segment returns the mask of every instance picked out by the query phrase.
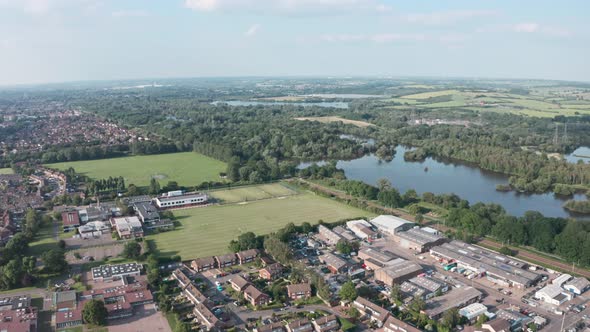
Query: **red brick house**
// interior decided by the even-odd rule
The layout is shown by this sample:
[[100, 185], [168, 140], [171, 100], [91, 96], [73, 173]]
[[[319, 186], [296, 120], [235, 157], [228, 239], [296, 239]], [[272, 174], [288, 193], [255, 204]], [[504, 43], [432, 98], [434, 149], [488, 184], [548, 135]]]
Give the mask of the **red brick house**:
[[216, 259], [213, 257], [207, 257], [203, 258], [198, 258], [192, 261], [191, 263], [191, 267], [194, 271], [199, 272], [206, 271], [211, 269], [216, 268]]
[[255, 287], [252, 285], [248, 285], [245, 289], [243, 293], [244, 297], [244, 299], [251, 303], [254, 306], [263, 306], [269, 303], [270, 299], [268, 295], [263, 293]]
[[247, 280], [242, 277], [238, 275], [238, 276], [233, 277], [230, 279], [230, 283], [233, 289], [239, 292], [241, 292], [245, 290], [250, 284]]
[[255, 249], [249, 249], [251, 250], [247, 250], [236, 253], [236, 255], [238, 259], [238, 263], [241, 264], [245, 264], [254, 261], [259, 254], [259, 250]]
[[287, 290], [288, 296], [291, 300], [304, 299], [310, 298], [312, 295], [311, 288], [310, 284], [306, 283], [303, 283], [299, 284], [288, 285]]
[[232, 253], [233, 254], [228, 254], [219, 256], [215, 256], [216, 264], [217, 262], [217, 267], [222, 268], [228, 267], [231, 266], [236, 265], [238, 261], [237, 260], [236, 255]]
[[267, 280], [273, 280], [283, 274], [283, 268], [281, 264], [277, 263], [273, 263], [259, 270], [259, 274], [260, 278]]

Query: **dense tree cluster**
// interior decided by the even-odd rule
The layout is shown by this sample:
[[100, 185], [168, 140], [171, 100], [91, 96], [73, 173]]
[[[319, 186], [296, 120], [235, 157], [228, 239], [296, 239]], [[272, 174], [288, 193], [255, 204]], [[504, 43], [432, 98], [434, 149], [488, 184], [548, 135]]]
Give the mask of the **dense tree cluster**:
[[[24, 286], [30, 286], [33, 282], [37, 271], [36, 266], [37, 259], [33, 256], [27, 256], [30, 241], [32, 241], [42, 224], [51, 222], [49, 216], [45, 216], [41, 217], [35, 210], [29, 209], [26, 214], [22, 232], [18, 233], [11, 238], [3, 248], [0, 248], [0, 290], [6, 290]], [[44, 253], [41, 257], [45, 268], [45, 272], [62, 272], [67, 268], [67, 264], [63, 255], [54, 260], [54, 254], [58, 251], [64, 253], [59, 248], [55, 248]]]

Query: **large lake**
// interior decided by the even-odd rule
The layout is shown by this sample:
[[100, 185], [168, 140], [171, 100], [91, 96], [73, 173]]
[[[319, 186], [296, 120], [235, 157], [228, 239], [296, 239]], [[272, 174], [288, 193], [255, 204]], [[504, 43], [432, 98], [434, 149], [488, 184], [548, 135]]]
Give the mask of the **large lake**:
[[[500, 192], [495, 190], [497, 184], [506, 184], [509, 176], [483, 170], [477, 167], [453, 162], [442, 162], [429, 157], [423, 162], [406, 162], [403, 158], [406, 148], [398, 147], [394, 159], [390, 162], [383, 162], [373, 155], [369, 155], [358, 159], [347, 161], [339, 161], [336, 166], [344, 170], [348, 179], [359, 180], [375, 186], [380, 178], [386, 178], [402, 193], [410, 189], [415, 189], [418, 193], [431, 192], [438, 194], [447, 193], [454, 193], [473, 204], [479, 202], [500, 204], [512, 215], [521, 216], [527, 211], [531, 210], [538, 211], [546, 216], [555, 217], [573, 217], [586, 219], [590, 217], [581, 217], [570, 214], [562, 206], [568, 198], [557, 196], [552, 193], [540, 194], [524, 194], [513, 192]], [[586, 199], [585, 195], [579, 194], [573, 197], [578, 200]], [[302, 163], [299, 167], [306, 167], [311, 163]]]
[[210, 104], [227, 104], [231, 106], [246, 106], [269, 105], [284, 105], [303, 106], [307, 107], [312, 106], [326, 107], [330, 107], [344, 109], [350, 108], [348, 102], [288, 102], [266, 101], [243, 101], [235, 100], [233, 101], [215, 101]]

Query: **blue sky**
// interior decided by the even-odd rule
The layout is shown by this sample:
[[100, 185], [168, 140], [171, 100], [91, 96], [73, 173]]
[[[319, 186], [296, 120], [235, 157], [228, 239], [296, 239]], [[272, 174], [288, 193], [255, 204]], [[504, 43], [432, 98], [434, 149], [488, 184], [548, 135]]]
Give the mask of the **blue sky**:
[[417, 1], [355, 0], [0, 0], [0, 85], [65, 81], [172, 77], [308, 75], [317, 76], [419, 76], [539, 78], [590, 81], [590, 19], [590, 1], [503, 1], [423, 0]]

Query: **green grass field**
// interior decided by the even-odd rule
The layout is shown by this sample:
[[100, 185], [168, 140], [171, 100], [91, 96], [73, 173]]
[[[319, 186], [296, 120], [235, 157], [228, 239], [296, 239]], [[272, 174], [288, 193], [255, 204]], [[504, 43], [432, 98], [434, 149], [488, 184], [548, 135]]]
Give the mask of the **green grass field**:
[[14, 171], [10, 168], [0, 168], [0, 174], [14, 174]]
[[218, 190], [209, 192], [210, 196], [216, 198], [219, 202], [224, 204], [229, 203], [234, 203], [248, 201], [253, 201], [275, 197], [290, 196], [298, 193], [279, 183], [274, 184], [270, 184], [255, 186], [239, 187], [234, 189], [224, 190]]
[[[557, 115], [573, 116], [578, 115], [586, 115], [590, 114], [590, 103], [583, 101], [564, 101], [556, 101], [555, 98], [546, 98], [541, 95], [521, 95], [501, 92], [473, 91], [442, 90], [408, 95], [397, 98], [392, 98], [388, 100], [392, 102], [402, 103], [405, 105], [394, 105], [387, 107], [394, 109], [406, 109], [408, 104], [420, 108], [452, 108], [463, 107], [470, 110], [481, 112], [509, 113], [534, 117], [553, 117]], [[452, 96], [452, 100], [439, 102], [430, 103], [426, 100], [429, 98], [445, 96]], [[486, 105], [479, 105], [482, 101]], [[407, 105], [403, 102], [407, 100]]]
[[132, 184], [139, 186], [147, 186], [153, 176], [163, 185], [170, 181], [176, 181], [181, 185], [192, 186], [197, 185], [205, 181], [220, 181], [219, 173], [225, 171], [226, 167], [225, 163], [193, 152], [180, 153], [116, 158], [48, 164], [47, 167], [61, 169], [72, 167], [78, 172], [96, 179], [123, 176], [127, 185]]
[[230, 240], [235, 239], [242, 233], [250, 231], [260, 235], [269, 233], [277, 230], [288, 223], [300, 224], [304, 222], [316, 223], [320, 220], [327, 222], [334, 222], [342, 219], [369, 216], [373, 214], [339, 203], [327, 198], [319, 197], [309, 193], [302, 193], [291, 197], [267, 199], [253, 202], [178, 210], [173, 212], [183, 226], [172, 231], [149, 235], [148, 239], [156, 242], [160, 255], [165, 256], [180, 255], [185, 260], [218, 254], [227, 253]]
[[456, 94], [459, 91], [455, 90], [440, 90], [442, 91], [437, 91], [420, 93], [416, 94], [408, 95], [400, 97], [400, 98], [407, 99], [413, 99], [417, 100], [443, 96]]
[[33, 242], [29, 243], [28, 254], [39, 257], [45, 252], [58, 247], [56, 241], [53, 236], [53, 223], [44, 223], [39, 229], [35, 237]]

